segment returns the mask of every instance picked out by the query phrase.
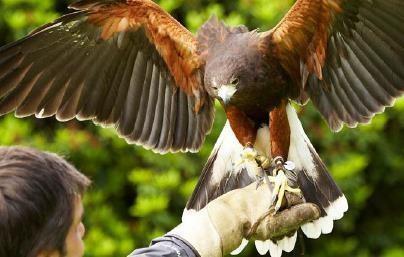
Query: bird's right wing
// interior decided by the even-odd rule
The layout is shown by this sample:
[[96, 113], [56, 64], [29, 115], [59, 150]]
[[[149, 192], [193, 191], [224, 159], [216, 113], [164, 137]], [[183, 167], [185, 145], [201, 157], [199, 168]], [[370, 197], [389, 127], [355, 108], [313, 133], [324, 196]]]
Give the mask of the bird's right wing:
[[63, 121], [75, 118], [82, 120], [92, 120], [96, 123], [107, 126], [114, 126], [119, 134], [129, 142], [139, 144], [158, 152], [177, 151], [195, 151], [199, 149], [212, 126], [214, 114], [213, 101], [203, 88], [202, 68], [203, 64], [197, 53], [197, 45], [195, 37], [172, 17], [151, 0], [84, 0], [72, 5], [76, 12], [63, 16], [55, 21], [39, 28], [23, 39], [0, 48], [0, 115], [13, 111], [19, 116], [28, 116], [34, 114], [38, 117], [47, 117], [55, 115], [57, 119]]

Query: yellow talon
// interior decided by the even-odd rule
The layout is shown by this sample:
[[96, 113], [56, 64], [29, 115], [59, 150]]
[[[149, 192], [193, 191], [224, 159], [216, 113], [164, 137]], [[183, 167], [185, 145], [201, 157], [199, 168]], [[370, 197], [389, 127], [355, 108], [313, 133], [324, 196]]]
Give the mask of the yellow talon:
[[[283, 170], [275, 170], [277, 173], [275, 177], [272, 177], [274, 181], [274, 187], [273, 191], [272, 198], [273, 203], [275, 203], [274, 210], [275, 208], [275, 214], [281, 207], [281, 205], [286, 191], [297, 194], [301, 194], [301, 190], [297, 188], [293, 188], [288, 185], [288, 179], [285, 174]], [[276, 199], [276, 204], [275, 202]]]

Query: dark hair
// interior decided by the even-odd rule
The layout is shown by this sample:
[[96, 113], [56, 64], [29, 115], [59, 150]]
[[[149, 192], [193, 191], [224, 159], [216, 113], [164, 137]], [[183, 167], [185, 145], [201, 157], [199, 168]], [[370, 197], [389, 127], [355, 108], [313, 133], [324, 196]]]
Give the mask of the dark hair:
[[23, 147], [0, 147], [0, 256], [15, 257], [35, 257], [42, 251], [52, 251], [56, 250], [63, 254], [65, 250], [65, 240], [69, 229], [73, 222], [74, 208], [74, 202], [77, 195], [82, 195], [90, 182], [88, 178], [79, 172], [75, 168], [62, 158], [54, 154]]

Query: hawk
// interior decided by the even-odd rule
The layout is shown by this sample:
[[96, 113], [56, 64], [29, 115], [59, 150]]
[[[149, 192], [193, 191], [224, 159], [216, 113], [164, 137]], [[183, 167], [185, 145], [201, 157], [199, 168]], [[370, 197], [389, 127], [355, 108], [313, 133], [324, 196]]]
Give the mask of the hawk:
[[[322, 218], [302, 227], [304, 233], [313, 239], [332, 230], [334, 220], [340, 219], [348, 207], [345, 197], [333, 180], [304, 132], [290, 101], [304, 104], [310, 99], [334, 131], [340, 130], [345, 123], [349, 127], [368, 122], [404, 92], [404, 2], [396, 0], [298, 0], [277, 26], [268, 31], [249, 31], [245, 26], [229, 27], [214, 17], [206, 22], [195, 36], [151, 0], [82, 0], [70, 6], [75, 11], [37, 29], [25, 37], [0, 49], [0, 115], [14, 111], [18, 118], [33, 115], [39, 118], [54, 116], [61, 121], [73, 119], [90, 120], [103, 126], [113, 126], [119, 135], [131, 143], [141, 145], [156, 152], [197, 151], [211, 129], [214, 117], [214, 100], [218, 99], [226, 113], [228, 121], [204, 169], [196, 189], [187, 206], [187, 210], [197, 210], [221, 194], [253, 182], [258, 169], [269, 160], [276, 160], [275, 173], [271, 178], [279, 195], [276, 205], [278, 209], [285, 190], [293, 191], [288, 181], [299, 187], [306, 201], [316, 203], [322, 210]], [[293, 249], [296, 234], [290, 238], [256, 243], [260, 252], [270, 252], [273, 257]]]

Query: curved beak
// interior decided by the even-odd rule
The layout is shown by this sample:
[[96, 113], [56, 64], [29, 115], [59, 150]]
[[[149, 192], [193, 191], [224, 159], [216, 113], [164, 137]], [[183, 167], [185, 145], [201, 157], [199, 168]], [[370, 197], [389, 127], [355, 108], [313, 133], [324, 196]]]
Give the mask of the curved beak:
[[218, 90], [218, 96], [220, 97], [224, 104], [226, 104], [230, 101], [232, 97], [235, 93], [237, 90], [235, 85], [229, 84], [231, 85], [222, 85]]

